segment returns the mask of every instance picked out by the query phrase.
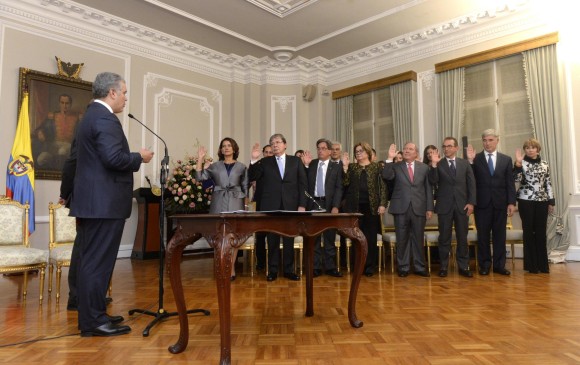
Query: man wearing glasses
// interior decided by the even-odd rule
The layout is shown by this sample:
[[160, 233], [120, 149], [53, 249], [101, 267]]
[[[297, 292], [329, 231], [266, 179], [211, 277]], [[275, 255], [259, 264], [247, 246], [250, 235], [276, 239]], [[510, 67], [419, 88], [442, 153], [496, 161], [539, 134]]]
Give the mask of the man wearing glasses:
[[457, 252], [456, 257], [459, 274], [465, 277], [473, 277], [469, 267], [469, 252], [467, 240], [469, 217], [473, 212], [476, 201], [476, 188], [475, 177], [471, 167], [467, 160], [457, 158], [458, 142], [454, 137], [446, 137], [442, 145], [445, 158], [441, 158], [436, 152], [431, 155], [431, 166], [429, 174], [429, 179], [432, 185], [438, 185], [435, 212], [438, 216], [438, 224], [439, 238], [438, 242], [440, 262], [439, 277], [447, 277], [453, 225], [455, 227], [457, 246]]

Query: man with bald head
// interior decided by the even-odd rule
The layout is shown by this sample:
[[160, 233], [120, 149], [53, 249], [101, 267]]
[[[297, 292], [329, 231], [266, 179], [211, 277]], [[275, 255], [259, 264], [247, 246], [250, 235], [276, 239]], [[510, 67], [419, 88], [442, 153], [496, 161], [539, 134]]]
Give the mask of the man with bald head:
[[399, 277], [404, 277], [408, 276], [410, 269], [411, 255], [413, 259], [414, 273], [420, 276], [428, 277], [429, 275], [425, 267], [425, 260], [423, 248], [423, 242], [425, 223], [432, 215], [434, 209], [432, 187], [428, 179], [429, 167], [425, 164], [417, 160], [419, 154], [417, 146], [411, 142], [407, 142], [403, 150], [403, 161], [395, 163], [393, 161], [397, 154], [397, 146], [393, 143], [389, 149], [387, 162], [382, 174], [383, 179], [394, 182], [394, 187], [389, 206], [389, 213], [394, 215], [396, 239], [396, 249], [398, 273]]

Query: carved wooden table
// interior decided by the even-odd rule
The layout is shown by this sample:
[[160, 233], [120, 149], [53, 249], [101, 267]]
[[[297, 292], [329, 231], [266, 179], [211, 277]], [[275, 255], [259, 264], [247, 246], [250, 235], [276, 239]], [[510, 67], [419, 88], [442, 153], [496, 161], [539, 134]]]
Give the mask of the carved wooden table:
[[231, 328], [230, 301], [230, 280], [232, 247], [240, 247], [255, 231], [274, 232], [284, 236], [303, 236], [307, 302], [305, 316], [313, 316], [313, 270], [314, 248], [316, 237], [326, 229], [337, 228], [340, 235], [350, 238], [355, 246], [355, 263], [352, 278], [348, 304], [348, 316], [351, 326], [359, 329], [364, 323], [356, 318], [356, 297], [368, 249], [366, 239], [358, 227], [358, 218], [360, 214], [340, 214], [297, 212], [278, 213], [240, 213], [222, 214], [176, 215], [170, 216], [179, 227], [167, 246], [167, 264], [180, 322], [180, 332], [178, 342], [168, 348], [171, 353], [179, 353], [184, 351], [188, 344], [189, 336], [188, 321], [181, 278], [180, 263], [184, 248], [203, 236], [214, 250], [214, 271], [216, 279], [220, 320], [221, 351], [220, 364], [231, 364], [231, 351], [230, 332]]

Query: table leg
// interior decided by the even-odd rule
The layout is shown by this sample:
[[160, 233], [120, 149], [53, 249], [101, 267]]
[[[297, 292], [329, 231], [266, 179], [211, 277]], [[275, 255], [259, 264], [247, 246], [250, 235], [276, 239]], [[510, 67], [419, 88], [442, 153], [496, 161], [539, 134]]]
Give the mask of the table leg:
[[354, 269], [352, 273], [352, 279], [349, 297], [348, 310], [349, 321], [352, 327], [359, 328], [363, 326], [363, 322], [358, 319], [356, 313], [356, 299], [361, 277], [368, 251], [367, 241], [361, 230], [357, 227], [353, 228], [341, 229], [338, 230], [339, 234], [343, 235], [351, 239], [352, 242], [355, 246], [355, 262]]
[[216, 237], [215, 241], [210, 243], [214, 248], [214, 273], [216, 280], [220, 318], [220, 365], [229, 365], [231, 362], [231, 312], [230, 299], [231, 281], [232, 247], [231, 240], [233, 240], [233, 236], [222, 232]]
[[183, 352], [186, 348], [188, 344], [189, 334], [187, 312], [182, 285], [180, 265], [183, 251], [185, 247], [201, 238], [201, 234], [197, 233], [191, 236], [187, 237], [183, 235], [182, 231], [178, 229], [168, 244], [166, 251], [166, 264], [169, 270], [171, 285], [174, 296], [180, 323], [180, 331], [178, 341], [167, 349], [174, 354]]
[[304, 242], [303, 248], [304, 256], [304, 261], [306, 277], [306, 292], [307, 300], [306, 311], [305, 315], [308, 317], [314, 316], [313, 307], [313, 278], [314, 246], [316, 242], [316, 237], [310, 236], [303, 236]]

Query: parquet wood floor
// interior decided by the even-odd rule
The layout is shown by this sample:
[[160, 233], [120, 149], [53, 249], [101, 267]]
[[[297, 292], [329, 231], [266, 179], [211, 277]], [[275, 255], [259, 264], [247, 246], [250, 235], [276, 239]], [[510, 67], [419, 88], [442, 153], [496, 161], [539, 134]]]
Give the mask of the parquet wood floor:
[[[268, 284], [262, 273], [257, 276], [241, 275], [232, 284], [232, 358], [234, 364], [552, 364], [580, 364], [580, 263], [551, 265], [551, 274], [532, 275], [522, 271], [522, 260], [518, 260], [510, 278], [496, 275], [466, 279], [451, 271], [448, 278], [397, 277], [389, 272], [361, 280], [357, 308], [358, 317], [365, 322], [362, 329], [351, 328], [346, 317], [349, 283], [348, 276], [341, 279], [324, 276], [314, 279], [314, 317], [305, 318], [305, 283], [280, 279]], [[30, 282], [27, 302], [23, 303], [18, 293], [22, 277], [0, 277], [0, 345], [46, 338], [45, 340], [0, 348], [0, 362], [15, 364], [120, 364], [128, 365], [163, 364], [217, 364], [219, 360], [219, 319], [212, 258], [184, 258], [182, 266], [188, 308], [203, 308], [211, 310], [211, 316], [190, 315], [190, 343], [184, 354], [171, 355], [166, 348], [177, 340], [178, 320], [172, 317], [153, 328], [149, 337], [142, 337], [142, 331], [152, 317], [135, 315], [128, 317], [127, 310], [134, 308], [157, 309], [157, 261], [118, 260], [114, 275], [111, 314], [122, 314], [133, 330], [129, 335], [110, 338], [81, 338], [77, 333], [77, 313], [66, 311], [67, 287], [64, 272], [61, 304], [57, 306], [53, 295], [39, 308], [37, 277]], [[166, 279], [165, 308], [172, 312], [175, 308], [171, 290]]]

